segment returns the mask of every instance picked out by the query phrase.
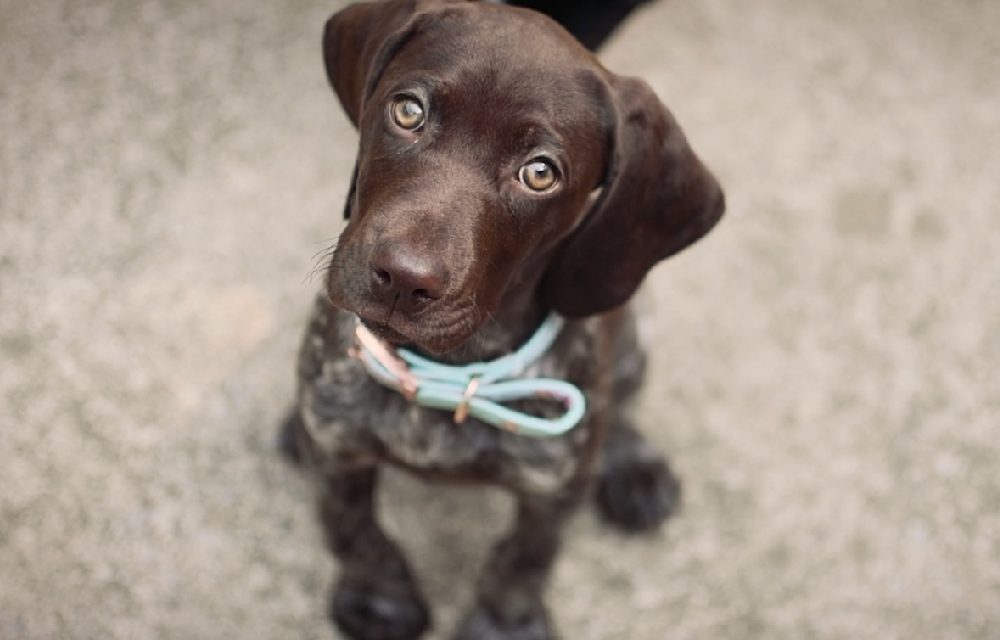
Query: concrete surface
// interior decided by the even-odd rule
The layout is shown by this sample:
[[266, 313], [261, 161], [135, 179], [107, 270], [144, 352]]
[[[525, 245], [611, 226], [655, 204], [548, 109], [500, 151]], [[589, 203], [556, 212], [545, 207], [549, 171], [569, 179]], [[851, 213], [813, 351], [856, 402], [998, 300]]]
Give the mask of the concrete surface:
[[[588, 511], [575, 521], [551, 591], [551, 602], [567, 639], [1000, 639], [1000, 247], [1000, 38], [1000, 2], [666, 0], [636, 16], [603, 55], [613, 70], [646, 77], [675, 112], [728, 191], [731, 215], [707, 241], [658, 269], [648, 288], [655, 380], [644, 400], [645, 421], [686, 482], [686, 508], [662, 535], [628, 540], [602, 528]], [[337, 3], [0, 1], [0, 604], [0, 639], [334, 638], [323, 617], [334, 566], [321, 548], [308, 485], [272, 451], [273, 430], [292, 392], [292, 357], [314, 288], [313, 259], [335, 237], [355, 139], [322, 77], [318, 42], [321, 24]], [[423, 487], [394, 474], [386, 486], [385, 518], [411, 551], [434, 603], [440, 638], [468, 599], [476, 566], [510, 508], [500, 494]]]

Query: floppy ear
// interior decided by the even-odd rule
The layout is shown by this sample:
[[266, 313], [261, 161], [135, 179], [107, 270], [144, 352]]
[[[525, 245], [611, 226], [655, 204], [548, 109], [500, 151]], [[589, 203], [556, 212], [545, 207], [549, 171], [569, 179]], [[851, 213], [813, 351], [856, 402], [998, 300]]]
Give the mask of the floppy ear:
[[[449, 3], [456, 0], [386, 0], [351, 5], [333, 15], [326, 23], [322, 42], [325, 67], [329, 82], [353, 125], [357, 128], [366, 100], [374, 90], [386, 66], [416, 27], [418, 12]], [[356, 187], [358, 166], [354, 167], [350, 183], [350, 191], [346, 200], [343, 215], [349, 220]]]
[[600, 197], [588, 216], [558, 252], [546, 275], [545, 293], [553, 308], [566, 317], [584, 317], [616, 307], [632, 296], [650, 269], [658, 262], [692, 244], [708, 232], [722, 216], [725, 206], [723, 192], [715, 179], [694, 153], [673, 117], [648, 86], [638, 79], [613, 76], [609, 79], [610, 102], [613, 113], [612, 156]]
[[417, 0], [391, 0], [383, 2], [367, 2], [351, 5], [333, 15], [326, 23], [323, 38], [323, 54], [328, 79], [352, 123], [357, 126], [365, 100], [375, 86], [382, 72], [394, 53], [401, 47], [410, 31], [406, 27], [422, 3]]

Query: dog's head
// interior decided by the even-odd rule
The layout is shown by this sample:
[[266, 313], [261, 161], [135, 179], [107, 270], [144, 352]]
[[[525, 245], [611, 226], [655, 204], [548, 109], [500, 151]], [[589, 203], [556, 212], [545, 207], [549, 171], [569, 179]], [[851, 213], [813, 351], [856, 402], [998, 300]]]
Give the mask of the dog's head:
[[361, 138], [345, 214], [349, 219], [330, 264], [327, 289], [335, 305], [352, 311], [389, 342], [413, 344], [432, 353], [446, 353], [463, 343], [511, 296], [541, 296], [545, 305], [569, 317], [582, 317], [611, 309], [630, 298], [652, 265], [698, 240], [723, 214], [724, 200], [717, 182], [692, 151], [674, 119], [644, 82], [611, 74], [561, 27], [541, 14], [500, 5], [432, 0], [400, 0], [353, 5], [331, 17], [322, 43], [329, 80]]

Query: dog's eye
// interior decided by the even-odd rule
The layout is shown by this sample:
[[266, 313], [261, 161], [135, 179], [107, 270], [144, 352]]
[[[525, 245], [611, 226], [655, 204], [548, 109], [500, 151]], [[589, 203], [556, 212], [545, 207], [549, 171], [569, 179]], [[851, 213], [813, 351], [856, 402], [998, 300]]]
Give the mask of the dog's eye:
[[520, 167], [518, 174], [518, 179], [531, 190], [540, 192], [545, 191], [553, 187], [556, 183], [558, 179], [557, 169], [547, 160], [541, 158], [537, 158]]
[[395, 123], [402, 128], [409, 131], [416, 131], [423, 125], [425, 116], [423, 106], [417, 99], [410, 96], [398, 96], [393, 102], [391, 106], [391, 111], [392, 117]]

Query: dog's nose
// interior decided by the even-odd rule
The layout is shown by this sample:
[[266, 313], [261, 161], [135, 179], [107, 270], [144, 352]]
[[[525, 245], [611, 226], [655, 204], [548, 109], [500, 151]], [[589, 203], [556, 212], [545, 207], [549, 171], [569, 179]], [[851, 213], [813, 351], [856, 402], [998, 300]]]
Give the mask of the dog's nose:
[[372, 273], [372, 291], [386, 304], [394, 304], [396, 309], [405, 312], [412, 312], [439, 298], [444, 294], [447, 283], [447, 270], [443, 263], [432, 256], [402, 247], [383, 244], [375, 250], [369, 262]]

